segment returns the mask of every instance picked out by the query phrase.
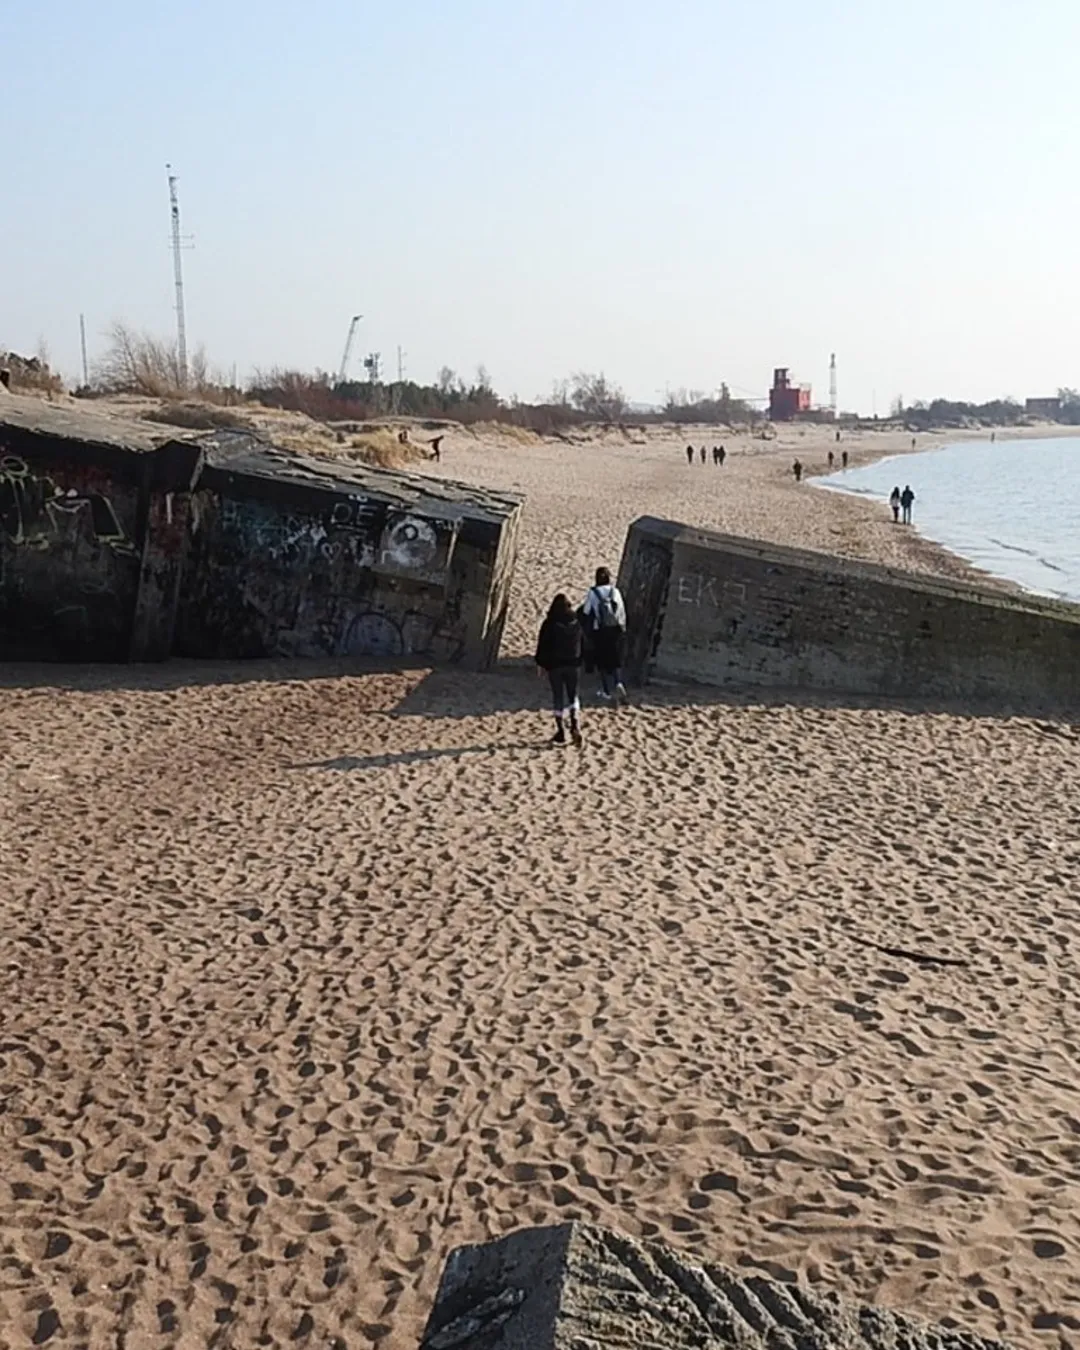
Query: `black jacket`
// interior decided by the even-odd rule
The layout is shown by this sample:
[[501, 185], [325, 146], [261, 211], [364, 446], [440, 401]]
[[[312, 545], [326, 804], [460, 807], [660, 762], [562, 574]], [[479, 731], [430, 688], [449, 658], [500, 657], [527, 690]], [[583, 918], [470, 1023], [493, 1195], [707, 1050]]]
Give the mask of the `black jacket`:
[[539, 633], [535, 658], [536, 664], [546, 670], [562, 667], [579, 665], [582, 657], [582, 632], [580, 623], [574, 614], [562, 619], [549, 617], [544, 620]]

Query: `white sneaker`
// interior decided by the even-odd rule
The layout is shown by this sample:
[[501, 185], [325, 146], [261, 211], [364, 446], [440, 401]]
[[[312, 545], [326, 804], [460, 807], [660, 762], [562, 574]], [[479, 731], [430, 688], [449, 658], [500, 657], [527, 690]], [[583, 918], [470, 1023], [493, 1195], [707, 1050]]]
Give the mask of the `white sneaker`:
[[623, 684], [619, 683], [616, 688], [615, 697], [615, 701], [617, 706], [626, 704], [627, 700], [627, 692]]

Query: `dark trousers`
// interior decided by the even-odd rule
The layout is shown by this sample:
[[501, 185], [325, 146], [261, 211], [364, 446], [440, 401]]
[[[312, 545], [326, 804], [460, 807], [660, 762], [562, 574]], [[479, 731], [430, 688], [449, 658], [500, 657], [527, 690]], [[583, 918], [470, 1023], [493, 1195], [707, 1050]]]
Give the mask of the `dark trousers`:
[[611, 695], [622, 681], [622, 674], [621, 670], [625, 645], [623, 630], [616, 628], [596, 629], [593, 635], [593, 653], [595, 664], [601, 679], [601, 687], [604, 693]]
[[554, 716], [559, 719], [569, 716], [572, 721], [576, 720], [580, 705], [578, 697], [579, 671], [577, 666], [563, 666], [554, 668], [548, 671]]

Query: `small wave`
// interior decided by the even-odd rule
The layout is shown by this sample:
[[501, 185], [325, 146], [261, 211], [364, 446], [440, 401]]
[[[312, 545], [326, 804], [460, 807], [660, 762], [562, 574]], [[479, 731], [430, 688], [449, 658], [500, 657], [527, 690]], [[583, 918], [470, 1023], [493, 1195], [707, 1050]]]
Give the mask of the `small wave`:
[[988, 536], [989, 542], [1002, 549], [1015, 552], [1020, 553], [1033, 558], [1038, 558], [1036, 551], [1019, 546], [1010, 544], [993, 537]]
[[1004, 550], [1019, 553], [1034, 559], [1042, 566], [1050, 570], [1064, 574], [1066, 569], [1042, 556], [1035, 550], [1013, 545], [989, 536], [989, 542]]

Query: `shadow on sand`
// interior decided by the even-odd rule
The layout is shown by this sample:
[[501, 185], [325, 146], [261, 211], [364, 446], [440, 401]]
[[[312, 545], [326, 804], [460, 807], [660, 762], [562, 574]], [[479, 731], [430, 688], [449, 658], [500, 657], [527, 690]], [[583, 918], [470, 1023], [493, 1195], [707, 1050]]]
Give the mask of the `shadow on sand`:
[[292, 771], [317, 769], [342, 772], [380, 769], [403, 765], [409, 765], [444, 759], [457, 759], [473, 755], [485, 755], [503, 751], [550, 749], [550, 742], [544, 738], [532, 741], [496, 742], [481, 745], [414, 750], [365, 756], [341, 756], [325, 760], [288, 764], [286, 768]]
[[[78, 692], [125, 691], [167, 692], [198, 687], [400, 677], [400, 689], [387, 689], [390, 715], [459, 719], [525, 711], [545, 712], [548, 706], [547, 683], [526, 659], [504, 660], [487, 673], [431, 666], [416, 660], [338, 659], [282, 659], [227, 662], [176, 660], [158, 665], [83, 665], [0, 663], [0, 689]], [[912, 715], [943, 714], [992, 719], [1024, 718], [1044, 721], [1047, 730], [1070, 737], [1078, 734], [1075, 710], [1017, 699], [980, 702], [933, 697], [894, 697], [783, 689], [657, 683], [631, 688], [630, 709], [734, 707], [880, 710]], [[581, 694], [587, 707], [596, 702], [594, 679], [584, 675]]]

